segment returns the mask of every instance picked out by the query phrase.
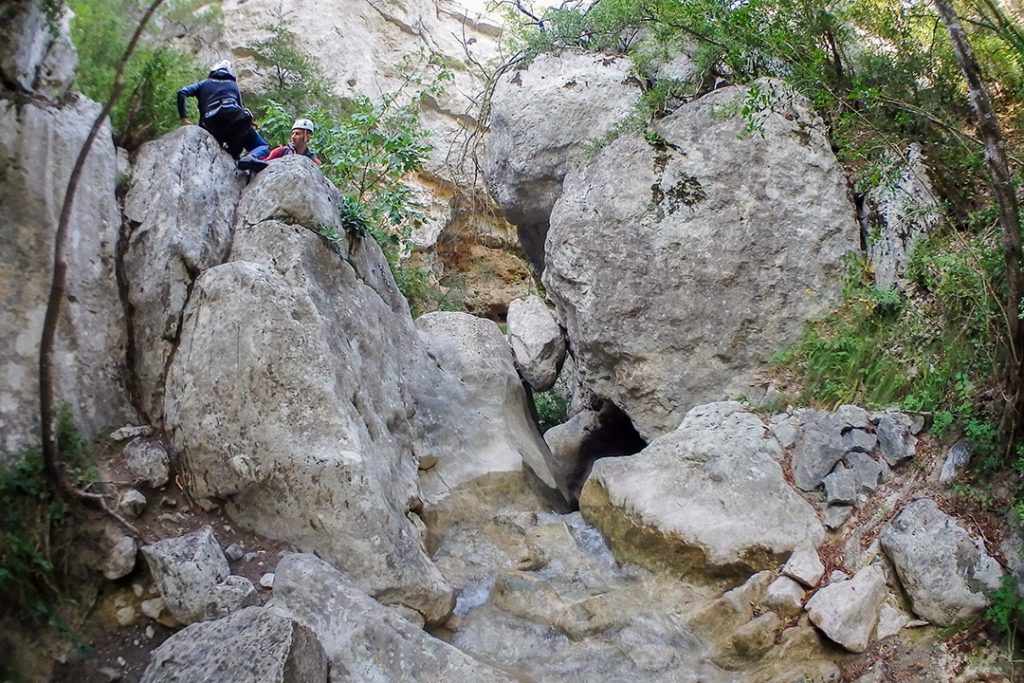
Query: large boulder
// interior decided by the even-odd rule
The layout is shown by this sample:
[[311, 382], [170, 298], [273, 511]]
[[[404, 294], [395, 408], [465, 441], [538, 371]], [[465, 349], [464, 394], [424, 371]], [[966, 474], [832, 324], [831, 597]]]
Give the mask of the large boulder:
[[982, 539], [974, 536], [956, 519], [943, 512], [932, 499], [921, 498], [905, 506], [880, 535], [881, 546], [893, 564], [902, 585], [910, 599], [913, 611], [919, 616], [941, 626], [948, 626], [981, 614], [989, 604], [988, 594], [999, 587], [1002, 574], [1001, 566], [987, 551]]
[[[55, 232], [69, 178], [80, 149], [101, 107], [78, 96], [62, 106], [0, 98], [0, 338], [0, 374], [4, 378], [0, 393], [0, 453], [18, 451], [38, 442], [38, 383], [39, 345], [52, 275]], [[67, 239], [66, 291], [61, 303], [54, 359], [54, 395], [71, 406], [79, 428], [88, 437], [105, 427], [122, 425], [134, 417], [123, 384], [125, 345], [124, 309], [119, 297], [115, 263], [121, 221], [115, 197], [116, 156], [108, 125], [103, 126], [84, 165], [73, 206]]]
[[[228, 500], [227, 510], [241, 525], [316, 553], [351, 575], [360, 587], [384, 602], [403, 604], [418, 611], [429, 622], [443, 621], [452, 606], [452, 591], [426, 555], [412, 507], [418, 498], [417, 465], [412, 452], [414, 406], [406, 378], [420, 354], [415, 329], [378, 246], [370, 239], [329, 241], [313, 232], [314, 228], [345, 235], [336, 207], [337, 191], [303, 158], [273, 163], [247, 188], [240, 206], [230, 261], [205, 271], [196, 281], [184, 315], [180, 345], [168, 373], [164, 411], [168, 434], [181, 456], [189, 489], [195, 497]], [[274, 196], [280, 202], [276, 210], [264, 210]], [[306, 215], [317, 206], [327, 213]]]
[[636, 456], [597, 460], [580, 496], [580, 511], [607, 536], [618, 557], [682, 575], [693, 573], [742, 580], [756, 571], [775, 568], [806, 543], [817, 545], [825, 534], [813, 508], [788, 484], [778, 463], [782, 450], [774, 437], [767, 435], [763, 422], [736, 402], [722, 402], [692, 408], [678, 429], [657, 439]]
[[552, 208], [562, 192], [563, 181], [573, 163], [585, 157], [587, 144], [608, 134], [629, 115], [640, 93], [639, 84], [631, 75], [632, 65], [627, 58], [588, 53], [539, 56], [526, 67], [507, 72], [498, 79], [490, 102], [490, 115], [482, 171], [488, 188], [510, 222], [518, 227], [521, 242], [531, 263], [540, 271], [545, 267], [545, 240]]
[[815, 593], [806, 604], [811, 621], [831, 639], [852, 652], [859, 653], [867, 649], [878, 622], [880, 609], [887, 593], [884, 573], [878, 565], [871, 565], [859, 571], [850, 579], [829, 584]]
[[461, 313], [440, 312], [423, 315], [415, 321], [422, 344], [432, 362], [436, 377], [431, 383], [420, 382], [416, 388], [417, 422], [422, 427], [416, 448], [420, 456], [423, 515], [433, 538], [455, 521], [488, 518], [498, 506], [517, 504], [522, 509], [543, 510], [566, 503], [567, 491], [563, 479], [557, 477], [549, 463], [551, 455], [531, 417], [527, 394], [517, 373], [509, 348], [496, 323]]
[[267, 607], [306, 626], [317, 635], [333, 665], [332, 682], [387, 683], [391, 681], [448, 681], [452, 683], [503, 682], [515, 679], [469, 656], [452, 646], [431, 636], [392, 610], [372, 600], [340, 572], [318, 558], [307, 554], [289, 554], [282, 559], [275, 570], [274, 595]]
[[164, 603], [177, 621], [183, 624], [218, 618], [243, 607], [251, 606], [258, 600], [252, 583], [243, 577], [230, 575], [230, 566], [210, 526], [205, 526], [196, 531], [181, 537], [165, 539], [143, 547], [142, 552]]
[[507, 320], [509, 343], [515, 357], [516, 365], [523, 379], [536, 391], [543, 392], [552, 388], [556, 381], [566, 352], [564, 339], [560, 327], [551, 312], [540, 297], [531, 295], [509, 303]]
[[213, 137], [199, 126], [188, 126], [141, 146], [133, 170], [132, 185], [125, 198], [124, 215], [128, 232], [123, 267], [132, 319], [133, 367], [139, 406], [150, 423], [161, 424], [164, 378], [180, 332], [181, 316], [194, 281], [202, 272], [225, 261], [230, 250], [236, 209], [245, 178], [238, 173], [230, 156], [222, 151]]
[[543, 279], [549, 297], [557, 306], [582, 376], [596, 393], [611, 400], [629, 415], [640, 434], [649, 440], [674, 429], [691, 406], [746, 392], [764, 358], [797, 339], [807, 321], [827, 311], [837, 299], [842, 256], [858, 248], [858, 229], [843, 172], [808, 101], [771, 81], [758, 86], [771, 105], [756, 115], [756, 134], [744, 136], [744, 117], [732, 115], [751, 94], [749, 88], [722, 88], [683, 106], [653, 125], [660, 140], [626, 132], [566, 177], [562, 194], [551, 214]]
[[150, 663], [142, 677], [142, 683], [190, 683], [198, 681], [222, 681], [234, 683], [327, 683], [329, 664], [322, 645], [311, 630], [293, 620], [260, 607], [252, 606], [220, 620], [192, 625], [173, 635], [152, 652]]

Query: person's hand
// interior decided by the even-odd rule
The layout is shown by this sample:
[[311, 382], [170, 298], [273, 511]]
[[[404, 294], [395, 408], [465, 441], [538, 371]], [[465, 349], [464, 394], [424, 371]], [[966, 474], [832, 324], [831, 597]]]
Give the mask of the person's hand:
[[182, 117], [180, 120], [180, 126], [186, 126], [191, 125], [191, 123], [190, 119], [186, 117]]

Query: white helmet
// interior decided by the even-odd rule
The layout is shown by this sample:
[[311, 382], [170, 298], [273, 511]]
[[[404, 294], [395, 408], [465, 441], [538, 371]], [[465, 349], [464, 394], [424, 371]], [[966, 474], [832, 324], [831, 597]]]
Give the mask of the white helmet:
[[211, 68], [211, 73], [219, 70], [223, 70], [227, 71], [230, 75], [234, 76], [235, 75], [232, 68], [232, 64], [230, 60], [222, 60], [214, 64]]
[[305, 130], [312, 134], [314, 133], [314, 125], [312, 121], [304, 118], [300, 118], [295, 120], [291, 129], [291, 130], [300, 129]]

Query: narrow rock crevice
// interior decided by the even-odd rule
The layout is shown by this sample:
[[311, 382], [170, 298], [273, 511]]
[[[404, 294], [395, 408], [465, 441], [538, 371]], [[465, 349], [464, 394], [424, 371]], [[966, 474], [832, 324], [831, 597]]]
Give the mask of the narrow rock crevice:
[[128, 393], [128, 399], [145, 424], [153, 424], [152, 417], [145, 408], [144, 403], [141, 399], [141, 384], [136, 371], [138, 359], [138, 351], [136, 347], [135, 308], [131, 302], [130, 289], [125, 268], [125, 260], [130, 244], [131, 236], [140, 224], [125, 217], [122, 203], [121, 210], [122, 220], [115, 252], [115, 273], [119, 297], [124, 314], [126, 340], [125, 344], [124, 383]]

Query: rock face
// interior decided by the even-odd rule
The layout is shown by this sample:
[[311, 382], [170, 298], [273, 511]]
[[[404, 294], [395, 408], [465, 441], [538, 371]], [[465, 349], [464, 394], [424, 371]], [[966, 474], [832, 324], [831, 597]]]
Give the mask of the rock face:
[[[60, 107], [41, 100], [15, 104], [13, 100], [0, 98], [0, 227], [0, 363], [0, 399], [0, 452], [15, 452], [38, 442], [38, 352], [47, 298], [52, 276], [54, 237], [67, 183], [80, 148], [101, 107], [81, 96]], [[81, 432], [90, 437], [104, 427], [122, 425], [133, 416], [123, 384], [123, 365], [126, 340], [123, 309], [118, 293], [115, 265], [120, 219], [115, 198], [115, 152], [108, 127], [103, 126], [88, 158], [74, 202], [68, 238], [66, 290], [57, 331], [54, 363], [55, 397], [70, 404]]]
[[230, 261], [205, 271], [196, 281], [185, 312], [180, 346], [168, 373], [164, 414], [173, 445], [182, 453], [189, 485], [197, 498], [229, 498], [228, 512], [242, 525], [317, 553], [354, 577], [361, 587], [385, 602], [405, 603], [432, 622], [445, 618], [452, 603], [451, 590], [424, 553], [419, 531], [407, 514], [417, 491], [417, 468], [411, 453], [413, 404], [405, 378], [410, 365], [419, 356], [413, 323], [376, 244], [370, 240], [341, 243], [334, 252], [314, 231], [322, 224], [344, 233], [336, 206], [338, 194], [314, 167], [301, 157], [272, 164], [246, 189], [239, 211]]
[[918, 499], [906, 506], [880, 536], [881, 545], [895, 567], [901, 583], [910, 598], [914, 612], [921, 617], [941, 626], [947, 626], [981, 613], [990, 604], [986, 592], [998, 588], [1002, 571], [995, 559], [987, 552], [981, 539], [975, 538], [954, 518], [941, 511], [932, 499]]
[[841, 169], [806, 101], [771, 83], [760, 83], [761, 90], [772, 95], [773, 105], [758, 117], [759, 133], [742, 139], [743, 119], [721, 114], [748, 95], [744, 88], [723, 88], [686, 105], [654, 124], [663, 141], [652, 145], [638, 135], [625, 133], [566, 177], [563, 192], [552, 212], [546, 246], [544, 284], [566, 330], [581, 373], [593, 390], [625, 410], [642, 436], [649, 440], [674, 429], [690, 406], [742, 393], [761, 359], [798, 338], [806, 321], [826, 311], [838, 294], [836, 277], [842, 256], [857, 248], [857, 227]]
[[[8, 0], [0, 10], [0, 24], [4, 25], [6, 38], [0, 49], [0, 74], [5, 85], [9, 84], [21, 92], [31, 92], [52, 101], [66, 92], [72, 82], [77, 64], [77, 57], [68, 32], [69, 11], [61, 5], [54, 5], [41, 0]], [[102, 136], [98, 139], [110, 139]]]
[[553, 388], [565, 356], [565, 343], [559, 326], [551, 312], [539, 297], [532, 295], [526, 298], [513, 300], [508, 307], [508, 338], [521, 376], [536, 391], [543, 392]]
[[818, 544], [825, 534], [812, 508], [789, 486], [777, 461], [782, 452], [773, 436], [766, 437], [764, 424], [734, 401], [694, 407], [677, 430], [656, 440], [636, 456], [598, 460], [580, 498], [581, 513], [607, 536], [618, 556], [674, 572], [744, 578], [761, 569], [774, 568], [804, 543]]
[[291, 554], [282, 559], [275, 572], [274, 596], [268, 608], [306, 626], [318, 636], [333, 667], [332, 682], [387, 683], [394, 681], [449, 681], [453, 683], [497, 682], [513, 681], [511, 677], [470, 657], [450, 645], [432, 637], [391, 610], [374, 601], [330, 565], [311, 555]]
[[605, 136], [629, 114], [640, 92], [638, 83], [632, 78], [630, 60], [603, 55], [563, 53], [538, 57], [526, 68], [508, 72], [499, 79], [491, 99], [489, 129], [482, 169], [488, 188], [510, 222], [518, 227], [521, 243], [534, 267], [540, 270], [545, 267], [544, 246], [551, 210], [562, 191], [563, 181], [573, 162], [584, 158], [586, 142]]
[[151, 662], [141, 679], [143, 683], [186, 683], [209, 680], [228, 680], [239, 683], [325, 683], [328, 679], [328, 661], [323, 648], [313, 632], [292, 620], [259, 607], [250, 607], [224, 619], [190, 626], [172, 636], [151, 654]]
[[124, 213], [129, 233], [124, 258], [124, 268], [128, 300], [134, 311], [132, 318], [134, 369], [140, 406], [150, 423], [160, 424], [162, 419], [163, 390], [166, 371], [180, 334], [181, 316], [194, 280], [203, 272], [225, 260], [230, 250], [236, 209], [245, 178], [238, 173], [230, 156], [221, 150], [212, 136], [199, 126], [187, 126], [141, 147], [135, 165], [131, 187], [125, 199]]
[[897, 287], [906, 290], [906, 269], [915, 246], [938, 222], [941, 210], [928, 177], [928, 171], [920, 146], [915, 144], [910, 146], [900, 160], [889, 159], [889, 168], [882, 171], [883, 183], [869, 191], [865, 199], [865, 227], [868, 232], [868, 257], [875, 267], [875, 283], [881, 288]]

